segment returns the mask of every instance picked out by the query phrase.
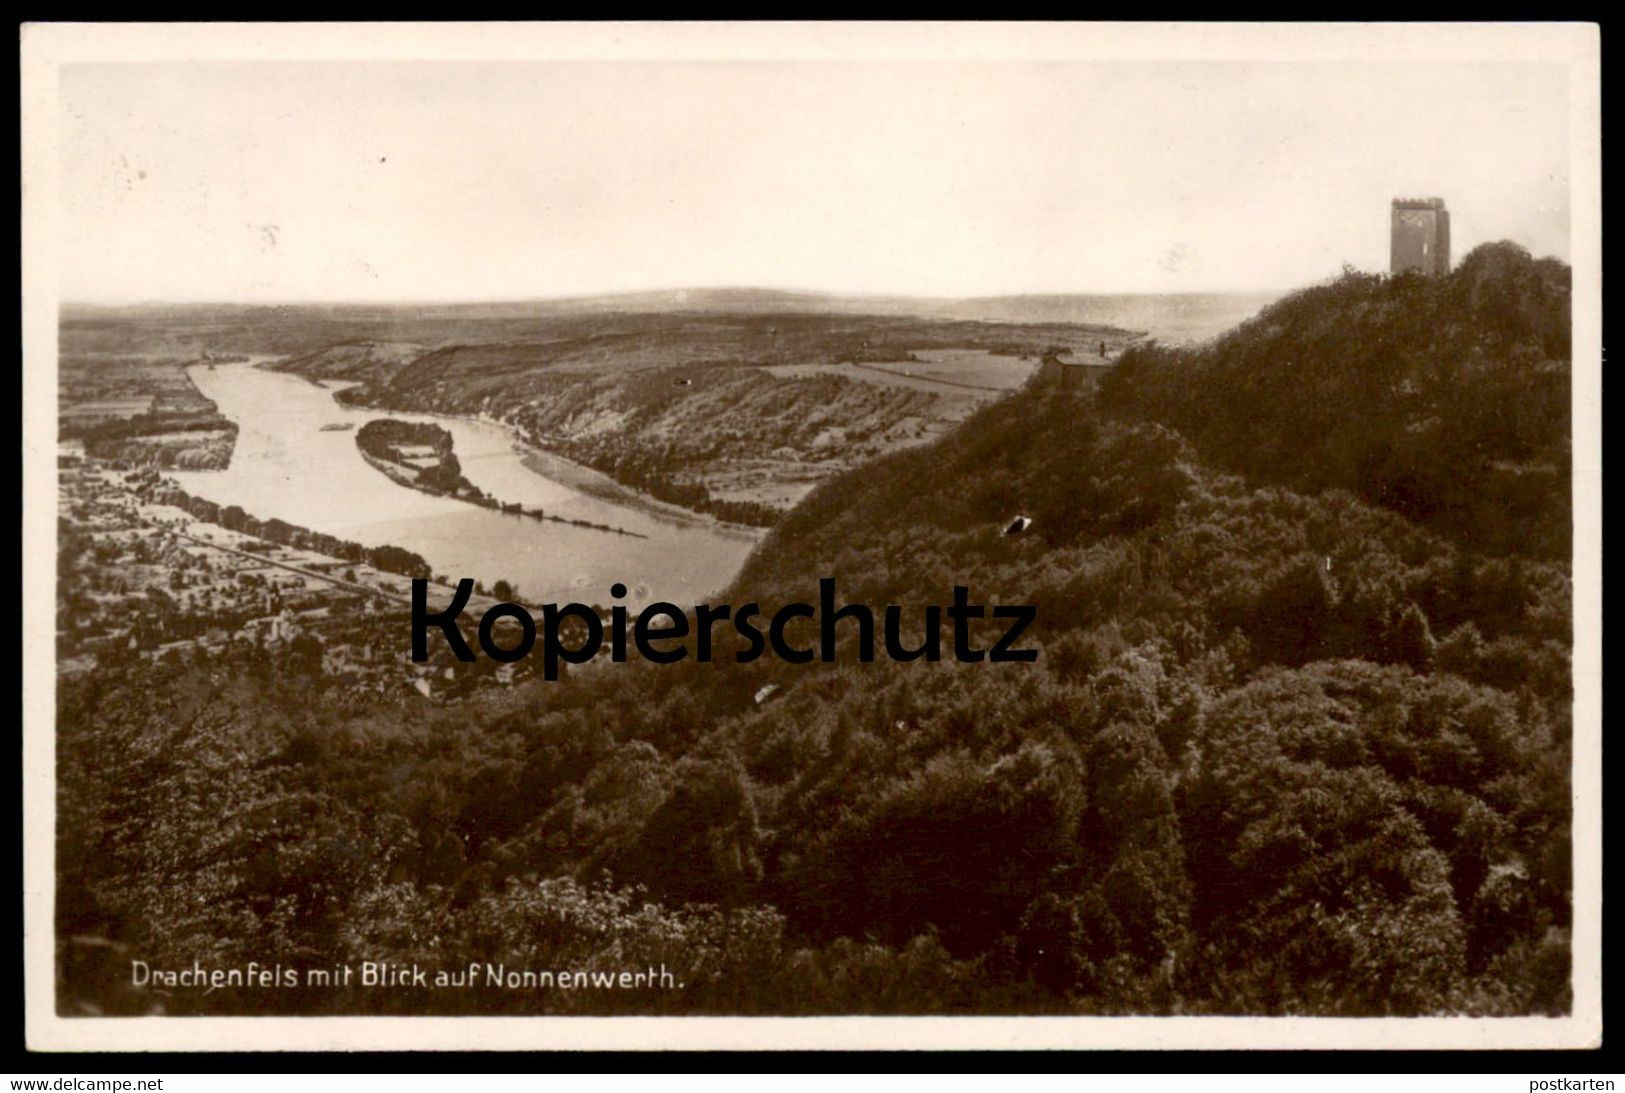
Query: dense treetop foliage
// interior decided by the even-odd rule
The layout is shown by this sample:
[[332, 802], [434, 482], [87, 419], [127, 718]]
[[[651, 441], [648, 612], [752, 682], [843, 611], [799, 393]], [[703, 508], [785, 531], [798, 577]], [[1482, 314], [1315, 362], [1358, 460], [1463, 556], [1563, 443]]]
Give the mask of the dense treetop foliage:
[[473, 499], [483, 499], [483, 493], [462, 474], [460, 462], [454, 451], [454, 438], [450, 431], [432, 422], [414, 422], [391, 418], [381, 418], [366, 422], [355, 433], [356, 446], [373, 460], [401, 466], [400, 475], [409, 465], [402, 454], [417, 449], [432, 450], [433, 465], [416, 467], [405, 475], [413, 485], [429, 492], [444, 494], [461, 494]]
[[1561, 559], [1571, 552], [1567, 489], [1570, 476], [1570, 270], [1556, 259], [1535, 260], [1513, 243], [1479, 246], [1448, 277], [1347, 275], [1333, 283], [1287, 297], [1211, 346], [1195, 349], [1133, 348], [1103, 387], [1103, 401], [1112, 411], [1171, 424], [1191, 439], [1206, 459], [1302, 491], [1342, 488], [1474, 547], [1497, 552], [1524, 551]]

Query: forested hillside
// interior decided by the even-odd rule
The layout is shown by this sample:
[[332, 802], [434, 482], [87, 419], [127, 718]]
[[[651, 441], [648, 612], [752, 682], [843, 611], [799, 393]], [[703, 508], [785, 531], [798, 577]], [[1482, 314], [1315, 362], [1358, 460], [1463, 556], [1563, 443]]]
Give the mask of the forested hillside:
[[1569, 496], [1570, 462], [1570, 269], [1554, 259], [1537, 261], [1510, 242], [1476, 248], [1447, 278], [1350, 276], [1280, 301], [1211, 347], [1196, 349], [1133, 348], [1102, 392], [1109, 411], [1167, 423], [1183, 432], [1214, 463], [1304, 491], [1341, 487], [1476, 549], [1566, 558], [1570, 552]]
[[[773, 530], [721, 603], [816, 601], [820, 577], [835, 577], [843, 601], [902, 606], [905, 621], [966, 585], [974, 602], [1036, 604], [1036, 663], [835, 663], [595, 664], [555, 682], [508, 689], [473, 682], [451, 702], [364, 693], [276, 652], [122, 670], [62, 686], [60, 935], [107, 937], [152, 959], [375, 960], [621, 968], [665, 961], [685, 984], [664, 994], [444, 992], [431, 1002], [358, 989], [279, 994], [289, 1012], [995, 1013], [1378, 1014], [1567, 1012], [1569, 997], [1571, 712], [1566, 269], [1503, 246], [1478, 250], [1441, 282], [1354, 276], [1292, 296], [1207, 349], [1133, 351], [1097, 397], [1034, 384], [982, 409], [938, 442], [882, 457], [819, 487]], [[124, 1013], [149, 1002], [102, 980], [100, 948], [65, 952], [65, 998]], [[225, 1013], [268, 1004], [231, 991], [173, 999], [174, 1011]]]

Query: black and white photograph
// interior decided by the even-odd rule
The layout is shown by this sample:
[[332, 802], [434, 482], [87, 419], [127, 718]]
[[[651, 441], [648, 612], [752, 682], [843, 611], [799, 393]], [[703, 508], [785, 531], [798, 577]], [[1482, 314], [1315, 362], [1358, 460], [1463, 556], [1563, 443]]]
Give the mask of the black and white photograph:
[[25, 966], [30, 1046], [64, 1050], [290, 1047], [1586, 1047], [1601, 1038], [1600, 139], [1597, 29], [1569, 24], [458, 24], [30, 25], [23, 28]]

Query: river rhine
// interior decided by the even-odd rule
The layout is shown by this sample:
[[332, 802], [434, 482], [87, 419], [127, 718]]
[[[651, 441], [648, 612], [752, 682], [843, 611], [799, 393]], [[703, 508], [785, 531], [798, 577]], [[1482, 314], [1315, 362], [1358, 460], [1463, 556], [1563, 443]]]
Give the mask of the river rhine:
[[[511, 432], [493, 423], [341, 406], [328, 389], [295, 375], [264, 370], [248, 363], [189, 368], [193, 382], [240, 430], [228, 470], [169, 472], [188, 492], [223, 505], [233, 504], [259, 519], [275, 518], [371, 546], [391, 544], [419, 553], [440, 576], [512, 582], [522, 603], [610, 602], [609, 585], [625, 582], [633, 606], [662, 598], [685, 606], [705, 601], [730, 584], [756, 541], [746, 533], [665, 518], [586, 495], [525, 467]], [[491, 496], [561, 517], [622, 528], [643, 538], [502, 513], [400, 486], [367, 463], [355, 445], [355, 427], [379, 417], [436, 422], [451, 431], [464, 475]], [[351, 429], [324, 431], [323, 426], [344, 423]]]

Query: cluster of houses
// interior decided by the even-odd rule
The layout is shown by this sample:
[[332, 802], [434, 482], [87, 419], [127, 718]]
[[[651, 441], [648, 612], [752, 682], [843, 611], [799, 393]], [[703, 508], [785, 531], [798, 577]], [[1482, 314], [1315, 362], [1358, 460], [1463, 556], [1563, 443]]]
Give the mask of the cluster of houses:
[[278, 544], [197, 520], [183, 510], [149, 500], [142, 489], [159, 479], [151, 469], [129, 471], [87, 459], [70, 450], [59, 457], [59, 514], [82, 544], [61, 576], [57, 619], [58, 669], [63, 677], [91, 673], [108, 655], [156, 658], [187, 650], [222, 651], [244, 641], [274, 655], [304, 639], [317, 639], [323, 675], [348, 676], [350, 683], [383, 691], [405, 687], [434, 700], [474, 685], [508, 685], [531, 672], [527, 666], [485, 663], [471, 680], [467, 665], [452, 664], [449, 653], [424, 664], [409, 664], [400, 645], [405, 629], [400, 617], [409, 592], [408, 582], [369, 570], [366, 566]]
[[393, 447], [397, 460], [402, 465], [416, 469], [424, 469], [440, 465], [441, 457], [434, 447], [427, 445], [398, 445]]
[[1041, 367], [1041, 374], [1045, 382], [1064, 390], [1080, 391], [1092, 388], [1114, 365], [1115, 361], [1107, 355], [1106, 344], [1102, 342], [1096, 356], [1069, 349], [1052, 349], [1043, 356]]

